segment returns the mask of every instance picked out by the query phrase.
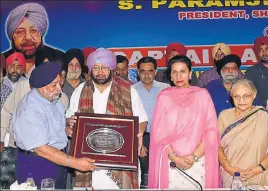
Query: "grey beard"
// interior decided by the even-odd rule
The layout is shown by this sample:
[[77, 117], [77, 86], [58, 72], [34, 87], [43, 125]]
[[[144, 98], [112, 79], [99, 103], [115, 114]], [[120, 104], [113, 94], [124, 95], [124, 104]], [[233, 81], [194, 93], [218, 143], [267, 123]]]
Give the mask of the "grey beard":
[[72, 80], [74, 80], [78, 79], [81, 75], [81, 70], [79, 71], [71, 71], [73, 72], [68, 71], [67, 74], [67, 79]]
[[93, 76], [92, 71], [91, 73], [91, 77], [92, 81], [96, 83], [96, 84], [105, 85], [106, 84], [111, 80], [112, 76], [112, 72], [110, 70], [110, 73], [108, 77], [108, 78], [103, 81], [98, 80], [98, 79]]
[[237, 79], [237, 75], [224, 75], [226, 76], [222, 76], [224, 82], [225, 81], [227, 83], [231, 83], [235, 81]]
[[14, 76], [14, 74], [7, 74], [7, 75], [11, 82], [12, 81], [14, 83], [18, 82], [21, 76], [22, 75], [18, 75], [17, 72]]

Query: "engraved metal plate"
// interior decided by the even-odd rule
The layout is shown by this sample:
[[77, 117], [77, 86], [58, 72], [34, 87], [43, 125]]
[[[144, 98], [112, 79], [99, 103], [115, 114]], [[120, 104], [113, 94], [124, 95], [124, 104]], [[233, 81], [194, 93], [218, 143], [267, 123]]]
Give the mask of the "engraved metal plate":
[[111, 129], [105, 128], [99, 128], [101, 129], [97, 129], [89, 133], [87, 137], [86, 136], [86, 141], [89, 147], [93, 150], [97, 152], [104, 153], [112, 153], [117, 151], [122, 147], [124, 143], [124, 139], [122, 135], [117, 131]]

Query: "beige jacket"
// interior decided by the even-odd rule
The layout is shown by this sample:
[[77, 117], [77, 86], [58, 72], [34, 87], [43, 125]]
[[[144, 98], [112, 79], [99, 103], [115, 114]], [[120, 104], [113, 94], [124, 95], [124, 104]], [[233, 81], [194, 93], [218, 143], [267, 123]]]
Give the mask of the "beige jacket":
[[[5, 102], [1, 111], [1, 138], [0, 142], [3, 142], [6, 132], [10, 132], [9, 146], [14, 147], [15, 147], [13, 128], [11, 125], [12, 115], [16, 109], [21, 99], [30, 91], [30, 87], [29, 80], [23, 80], [18, 83], [16, 87], [12, 92]], [[63, 92], [60, 100], [64, 106], [66, 111], [69, 106], [69, 102], [68, 97]]]

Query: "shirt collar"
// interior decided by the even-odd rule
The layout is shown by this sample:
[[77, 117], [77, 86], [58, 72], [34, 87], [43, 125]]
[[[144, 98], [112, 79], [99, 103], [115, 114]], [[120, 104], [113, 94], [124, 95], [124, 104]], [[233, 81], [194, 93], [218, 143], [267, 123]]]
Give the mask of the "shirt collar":
[[154, 79], [152, 87], [157, 87], [158, 82], [155, 80]]
[[33, 65], [28, 72], [29, 73], [24, 73], [26, 78], [29, 79], [33, 70], [35, 69], [35, 65]]
[[[150, 89], [155, 88], [157, 87], [157, 81], [155, 79], [153, 82], [152, 88]], [[145, 89], [145, 88], [142, 82], [141, 81], [137, 82], [140, 84], [140, 87]]]
[[[111, 88], [113, 81], [113, 79], [110, 84], [108, 84], [110, 85], [106, 87], [103, 92], [109, 89], [111, 89]], [[92, 82], [94, 86], [95, 89], [98, 89], [96, 86], [95, 82], [92, 80]]]

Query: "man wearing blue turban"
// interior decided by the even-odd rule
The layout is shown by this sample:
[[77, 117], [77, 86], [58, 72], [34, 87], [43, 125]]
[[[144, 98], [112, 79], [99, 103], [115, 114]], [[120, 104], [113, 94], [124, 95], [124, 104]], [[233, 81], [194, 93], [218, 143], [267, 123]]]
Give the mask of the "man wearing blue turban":
[[35, 58], [37, 50], [46, 51], [50, 51], [54, 52], [59, 57], [63, 57], [63, 52], [48, 46], [44, 45], [43, 38], [47, 31], [48, 27], [48, 17], [46, 11], [43, 6], [36, 3], [26, 3], [19, 6], [12, 10], [8, 16], [6, 23], [6, 33], [11, 43], [11, 49], [4, 53], [6, 58], [11, 54], [15, 52], [19, 52], [23, 53], [23, 54], [26, 59], [26, 77], [29, 77], [35, 63]]

